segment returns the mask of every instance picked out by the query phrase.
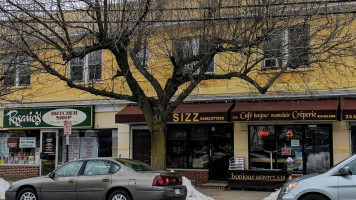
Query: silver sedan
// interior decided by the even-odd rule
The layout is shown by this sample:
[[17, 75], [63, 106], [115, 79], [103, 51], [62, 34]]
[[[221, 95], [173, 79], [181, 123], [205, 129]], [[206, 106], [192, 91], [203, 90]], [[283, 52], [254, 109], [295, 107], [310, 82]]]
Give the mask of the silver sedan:
[[186, 187], [182, 185], [182, 178], [178, 173], [168, 172], [160, 172], [145, 164], [135, 160], [119, 158], [97, 158], [93, 159], [85, 159], [73, 161], [66, 164], [57, 169], [46, 176], [26, 179], [15, 182], [11, 184], [5, 195], [6, 200], [100, 200], [150, 200], [177, 199], [182, 200], [186, 198], [187, 192]]
[[328, 171], [322, 174], [315, 174], [303, 176], [289, 181], [283, 185], [277, 199], [280, 200], [356, 200], [356, 194], [355, 190], [356, 182], [356, 155], [354, 155], [336, 165]]

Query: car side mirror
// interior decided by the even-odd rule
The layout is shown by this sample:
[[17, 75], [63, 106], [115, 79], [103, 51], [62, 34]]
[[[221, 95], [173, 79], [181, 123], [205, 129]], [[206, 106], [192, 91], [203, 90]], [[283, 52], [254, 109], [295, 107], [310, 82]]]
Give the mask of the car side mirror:
[[54, 172], [50, 172], [48, 176], [49, 176], [49, 178], [53, 179], [55, 177], [55, 173]]
[[352, 175], [352, 172], [350, 171], [348, 166], [343, 166], [343, 167], [339, 169], [339, 171], [338, 175], [343, 176], [344, 176]]

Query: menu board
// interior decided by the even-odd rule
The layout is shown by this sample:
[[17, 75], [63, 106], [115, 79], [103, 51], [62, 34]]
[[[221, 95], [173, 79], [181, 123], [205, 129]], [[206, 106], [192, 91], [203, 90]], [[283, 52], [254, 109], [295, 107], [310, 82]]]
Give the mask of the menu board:
[[[68, 157], [69, 161], [79, 159], [80, 157], [80, 137], [71, 137], [70, 135], [69, 139], [69, 143], [68, 147], [69, 153]], [[63, 145], [62, 153], [62, 157], [66, 162], [67, 154], [67, 145]], [[65, 144], [66, 137], [63, 137], [63, 144]]]
[[98, 157], [98, 138], [96, 137], [83, 137], [81, 138], [80, 153], [80, 158], [94, 158]]

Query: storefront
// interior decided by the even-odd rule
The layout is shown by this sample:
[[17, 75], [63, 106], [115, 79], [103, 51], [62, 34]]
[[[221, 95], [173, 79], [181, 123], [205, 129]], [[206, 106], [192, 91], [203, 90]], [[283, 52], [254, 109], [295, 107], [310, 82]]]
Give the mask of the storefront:
[[[188, 104], [180, 105], [170, 116], [168, 122], [166, 141], [166, 166], [168, 170], [174, 170], [191, 179], [196, 181], [197, 185], [208, 182], [208, 180], [227, 180], [228, 172], [229, 160], [233, 155], [233, 125], [230, 121], [230, 112], [234, 103], [206, 103], [202, 104]], [[116, 114], [116, 123], [122, 123], [131, 124], [131, 148], [130, 157], [150, 164], [151, 158], [150, 152], [151, 148], [150, 139], [150, 134], [147, 128], [144, 124], [145, 122], [141, 110], [136, 106], [128, 106]]]
[[[109, 127], [98, 127], [94, 128], [94, 106], [77, 106], [75, 107], [58, 107], [24, 108], [18, 108], [4, 109], [3, 125], [3, 129], [0, 134], [0, 174], [7, 179], [15, 180], [26, 177], [30, 177], [47, 174], [58, 166], [66, 162], [75, 159], [95, 157], [109, 157], [113, 155], [112, 147], [117, 134], [117, 128]], [[69, 151], [67, 155], [67, 146], [63, 128], [65, 120], [72, 122], [72, 128], [68, 146]]]
[[[342, 113], [347, 114], [347, 108], [339, 105], [348, 105], [348, 100], [330, 99], [332, 100], [307, 100], [223, 103], [185, 104], [176, 109], [169, 119], [166, 141], [167, 156], [166, 161], [167, 169], [173, 169], [180, 172], [192, 180], [196, 180], [198, 185], [213, 180], [227, 180], [225, 173], [229, 171], [227, 158], [238, 157], [244, 158], [245, 169], [252, 173], [256, 173], [260, 179], [275, 177], [272, 179], [278, 181], [277, 185], [283, 183], [289, 175], [296, 176], [325, 171], [350, 155], [352, 147], [356, 148], [356, 133], [356, 122], [353, 126], [350, 117], [356, 116], [355, 99], [350, 105], [353, 115], [343, 116]], [[143, 114], [137, 106], [127, 106], [116, 114], [116, 123], [122, 123], [127, 125], [130, 135], [130, 153], [128, 157], [150, 163], [150, 134], [145, 124]], [[199, 116], [198, 121], [192, 121], [195, 112]], [[224, 113], [225, 117], [220, 117], [218, 113]], [[283, 178], [284, 170], [287, 177]], [[350, 131], [349, 122], [351, 123], [351, 136]], [[229, 172], [227, 178], [232, 178]], [[257, 184], [260, 180], [252, 184]]]
[[[256, 172], [257, 174], [267, 176], [274, 173], [279, 170], [284, 171], [291, 176], [299, 176], [305, 174], [318, 173], [327, 171], [333, 164], [333, 123], [337, 122], [339, 113], [339, 100], [320, 100], [316, 101], [295, 101], [273, 102], [255, 102], [237, 103], [235, 107], [232, 111], [232, 119], [235, 123], [235, 137], [242, 138], [241, 135], [247, 135], [246, 141], [248, 145], [248, 149], [240, 150], [234, 154], [245, 156], [248, 169]], [[286, 181], [281, 179], [280, 184]], [[232, 184], [237, 187], [240, 185], [234, 185], [232, 179]], [[235, 173], [233, 177], [237, 177]]]

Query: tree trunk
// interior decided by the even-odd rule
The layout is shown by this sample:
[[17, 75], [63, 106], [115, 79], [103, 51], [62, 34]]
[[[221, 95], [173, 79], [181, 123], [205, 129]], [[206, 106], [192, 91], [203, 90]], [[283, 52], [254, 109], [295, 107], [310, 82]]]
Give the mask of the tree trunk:
[[150, 127], [151, 139], [151, 159], [152, 167], [153, 167], [159, 170], [164, 170], [166, 166], [166, 127], [167, 129], [166, 123], [160, 122], [158, 123], [152, 123]]

